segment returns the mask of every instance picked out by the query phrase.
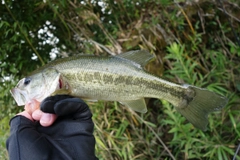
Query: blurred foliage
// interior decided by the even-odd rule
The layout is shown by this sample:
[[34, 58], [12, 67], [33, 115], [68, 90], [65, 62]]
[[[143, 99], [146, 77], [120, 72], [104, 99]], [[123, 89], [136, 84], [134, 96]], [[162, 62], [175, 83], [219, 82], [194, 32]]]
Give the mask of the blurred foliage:
[[145, 114], [138, 114], [116, 103], [109, 102], [89, 103], [93, 113], [93, 118], [95, 123], [96, 153], [100, 159], [232, 159], [240, 138], [240, 48], [232, 31], [231, 24], [236, 33], [240, 33], [240, 2], [236, 0], [226, 1], [214, 0], [184, 1], [156, 0], [124, 0], [120, 1], [114, 0], [91, 0], [70, 1], [64, 0], [54, 1], [46, 0], [18, 1], [4, 0], [0, 5], [0, 118], [0, 144], [0, 159], [7, 159], [7, 153], [5, 147], [5, 141], [9, 132], [9, 119], [24, 108], [17, 107], [9, 91], [19, 80], [38, 67], [54, 59], [81, 53], [99, 55], [118, 54], [127, 50], [146, 49], [155, 54], [157, 59], [145, 68], [150, 72], [177, 83], [186, 83], [202, 87], [229, 97], [229, 104], [222, 110], [209, 116], [209, 125], [208, 131], [204, 132], [194, 128], [191, 124], [187, 123], [186, 119], [174, 110], [173, 106], [166, 102], [153, 99], [147, 99], [149, 112]]

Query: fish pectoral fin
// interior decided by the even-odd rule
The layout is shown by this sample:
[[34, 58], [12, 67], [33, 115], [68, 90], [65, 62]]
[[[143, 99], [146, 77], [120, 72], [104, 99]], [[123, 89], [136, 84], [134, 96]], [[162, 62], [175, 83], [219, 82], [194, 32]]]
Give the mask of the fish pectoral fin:
[[51, 94], [51, 96], [60, 95], [69, 95], [70, 94], [70, 90], [66, 89], [60, 89], [58, 90], [57, 90]]
[[152, 54], [145, 50], [134, 50], [136, 51], [131, 51], [120, 54], [115, 57], [119, 57], [130, 60], [141, 65], [143, 67], [150, 61], [154, 59], [155, 57], [156, 56]]
[[147, 109], [146, 104], [144, 98], [141, 98], [141, 99], [127, 101], [123, 101], [119, 102], [127, 106], [133, 110], [138, 112], [145, 113], [147, 112]]

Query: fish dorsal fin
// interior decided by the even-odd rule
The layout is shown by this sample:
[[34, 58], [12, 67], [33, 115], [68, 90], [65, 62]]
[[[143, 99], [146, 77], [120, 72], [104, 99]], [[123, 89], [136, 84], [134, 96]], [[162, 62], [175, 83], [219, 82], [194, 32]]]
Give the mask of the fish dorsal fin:
[[118, 57], [119, 57], [130, 60], [136, 63], [141, 65], [143, 67], [150, 61], [154, 59], [155, 57], [154, 55], [145, 50], [134, 50], [136, 51], [132, 51], [126, 52], [115, 56]]
[[140, 99], [128, 101], [123, 101], [119, 102], [127, 106], [133, 110], [138, 112], [145, 113], [147, 112], [147, 109], [146, 104], [144, 98], [140, 98]]

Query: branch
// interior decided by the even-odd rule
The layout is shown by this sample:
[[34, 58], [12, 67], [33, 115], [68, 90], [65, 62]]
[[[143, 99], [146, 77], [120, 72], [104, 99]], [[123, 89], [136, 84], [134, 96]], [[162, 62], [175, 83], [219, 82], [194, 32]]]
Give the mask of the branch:
[[13, 19], [17, 24], [18, 28], [19, 26], [20, 31], [23, 35], [26, 40], [37, 56], [42, 64], [43, 66], [45, 64], [43, 60], [38, 52], [32, 44], [28, 37], [25, 33], [22, 28], [19, 24], [15, 17], [12, 13], [10, 9], [9, 8], [5, 2], [5, 6], [9, 13]]

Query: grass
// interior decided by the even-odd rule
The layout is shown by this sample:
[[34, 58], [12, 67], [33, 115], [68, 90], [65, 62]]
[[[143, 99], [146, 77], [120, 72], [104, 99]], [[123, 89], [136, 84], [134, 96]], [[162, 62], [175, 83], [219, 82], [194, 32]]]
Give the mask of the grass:
[[[55, 16], [60, 18], [59, 22], [63, 22], [68, 36], [72, 33], [82, 41], [71, 42], [77, 52], [94, 53], [98, 55], [117, 53], [128, 50], [141, 49], [146, 49], [155, 54], [157, 59], [146, 67], [147, 70], [163, 78], [176, 83], [185, 83], [205, 88], [209, 90], [228, 97], [229, 101], [226, 107], [219, 111], [209, 115], [208, 131], [204, 132], [195, 128], [182, 116], [168, 102], [156, 99], [145, 99], [148, 103], [148, 111], [145, 115], [137, 113], [115, 102], [107, 102], [89, 103], [95, 124], [96, 154], [100, 159], [120, 160], [147, 159], [158, 159], [162, 160], [179, 159], [198, 159], [202, 160], [227, 159], [232, 159], [239, 143], [240, 137], [240, 48], [235, 41], [229, 22], [215, 1], [201, 1], [195, 6], [165, 0], [157, 5], [149, 1], [139, 1], [141, 7], [129, 1], [123, 1], [116, 6], [109, 2], [108, 9], [113, 11], [111, 15], [103, 14], [105, 21], [101, 21], [101, 14], [92, 11], [98, 10], [91, 4], [87, 4], [87, 7], [73, 2], [66, 9], [59, 5], [54, 11]], [[0, 124], [0, 159], [7, 159], [7, 152], [5, 148], [5, 142], [9, 132], [8, 120], [13, 114], [3, 115]], [[239, 3], [232, 1], [225, 1], [224, 5], [236, 30], [239, 34], [239, 23], [236, 18], [239, 13]], [[73, 16], [78, 16], [79, 21], [75, 20]], [[47, 5], [54, 2], [49, 2], [43, 5]], [[60, 9], [65, 10], [62, 14]], [[236, 159], [240, 159], [238, 155]]]
[[3, 118], [0, 122], [0, 136], [1, 134], [0, 141], [0, 159], [3, 160], [7, 160], [8, 158], [8, 156], [6, 148], [6, 143], [5, 145], [6, 140], [9, 135], [9, 131], [10, 129], [8, 123], [9, 125], [9, 117], [7, 117]]

